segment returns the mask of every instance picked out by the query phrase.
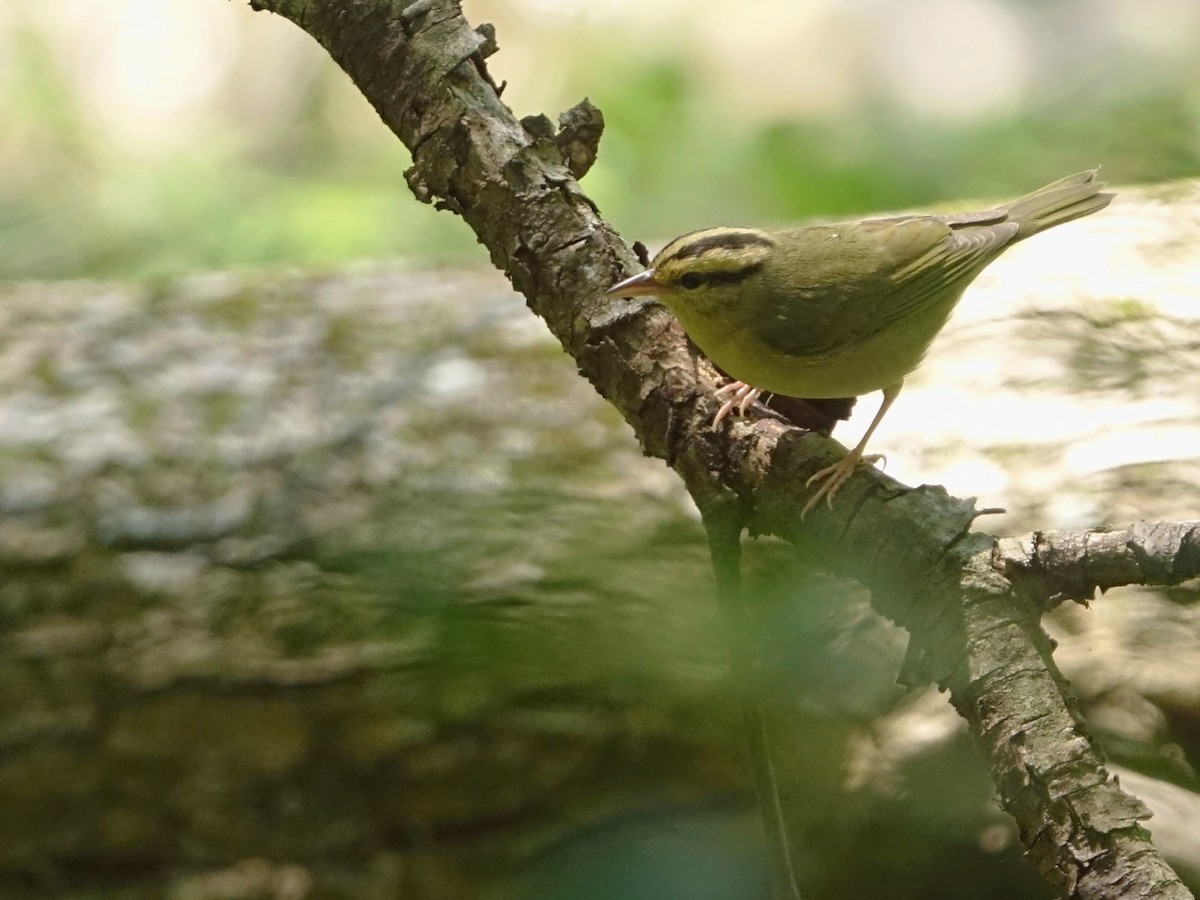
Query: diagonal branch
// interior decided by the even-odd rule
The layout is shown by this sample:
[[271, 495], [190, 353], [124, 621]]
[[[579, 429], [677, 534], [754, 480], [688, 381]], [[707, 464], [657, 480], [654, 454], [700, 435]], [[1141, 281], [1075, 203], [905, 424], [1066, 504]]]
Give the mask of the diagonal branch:
[[674, 320], [656, 307], [613, 305], [599, 293], [634, 268], [634, 256], [580, 190], [562, 150], [574, 140], [547, 135], [542, 117], [521, 123], [501, 101], [482, 59], [492, 47], [491, 32], [471, 30], [455, 0], [251, 0], [251, 6], [288, 17], [321, 42], [414, 155], [408, 182], [419, 199], [459, 213], [532, 308], [547, 324], [597, 390], [622, 412], [648, 453], [666, 459], [682, 477], [701, 510], [711, 517], [737, 508], [755, 533], [774, 533], [821, 557], [831, 571], [855, 577], [871, 589], [877, 609], [910, 630], [932, 673], [967, 720], [1032, 860], [1065, 897], [1190, 897], [1160, 857], [1139, 822], [1148, 815], [1138, 801], [1122, 792], [1105, 769], [1037, 621], [1039, 611], [993, 566], [998, 541], [968, 530], [977, 514], [969, 503], [950, 498], [939, 487], [909, 490], [876, 471], [857, 474], [842, 490], [837, 508], [800, 523], [805, 478], [837, 457], [834, 443], [769, 419], [736, 424], [717, 434], [709, 429], [714, 370], [690, 353]]

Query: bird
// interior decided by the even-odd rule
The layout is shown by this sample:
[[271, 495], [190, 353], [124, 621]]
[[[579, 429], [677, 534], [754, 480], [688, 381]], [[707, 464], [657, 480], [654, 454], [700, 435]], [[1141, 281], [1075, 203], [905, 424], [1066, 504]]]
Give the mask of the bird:
[[957, 305], [967, 286], [1007, 248], [1032, 235], [1104, 209], [1114, 197], [1093, 168], [1058, 180], [1013, 201], [990, 209], [946, 214], [914, 214], [767, 231], [749, 227], [713, 227], [687, 233], [669, 242], [642, 272], [617, 283], [605, 293], [616, 298], [656, 297], [677, 319], [688, 336], [713, 363], [735, 380], [716, 393], [723, 402], [713, 421], [714, 428], [735, 409], [742, 415], [762, 392], [809, 399], [848, 398], [882, 390], [883, 401], [861, 440], [839, 461], [814, 473], [805, 486], [821, 483], [801, 511], [804, 517], [824, 498], [828, 507], [860, 463], [877, 463], [882, 456], [864, 453], [870, 438]]

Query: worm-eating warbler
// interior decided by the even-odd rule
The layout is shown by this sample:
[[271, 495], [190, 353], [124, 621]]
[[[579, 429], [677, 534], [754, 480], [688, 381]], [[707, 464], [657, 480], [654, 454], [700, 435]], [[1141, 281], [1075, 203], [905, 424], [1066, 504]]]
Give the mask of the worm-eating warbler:
[[673, 240], [655, 256], [649, 269], [615, 285], [607, 293], [622, 297], [654, 295], [672, 312], [698, 347], [736, 380], [719, 392], [727, 399], [714, 420], [714, 427], [736, 406], [742, 413], [761, 391], [811, 399], [851, 397], [882, 389], [883, 402], [859, 444], [837, 463], [817, 472], [807, 483], [824, 482], [803, 509], [806, 515], [824, 496], [828, 505], [859, 463], [881, 458], [863, 455], [866, 444], [971, 281], [1007, 247], [1038, 232], [1100, 210], [1112, 200], [1093, 170], [1069, 176], [1008, 204], [988, 210], [942, 215], [911, 215], [767, 232], [747, 227], [719, 227], [689, 233]]

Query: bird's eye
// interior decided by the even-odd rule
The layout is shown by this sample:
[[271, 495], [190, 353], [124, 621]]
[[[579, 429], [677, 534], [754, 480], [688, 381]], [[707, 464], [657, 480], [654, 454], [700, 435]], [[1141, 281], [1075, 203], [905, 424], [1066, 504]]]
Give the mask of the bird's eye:
[[703, 283], [703, 279], [699, 273], [690, 272], [681, 276], [678, 283], [684, 288], [690, 290], [698, 288]]

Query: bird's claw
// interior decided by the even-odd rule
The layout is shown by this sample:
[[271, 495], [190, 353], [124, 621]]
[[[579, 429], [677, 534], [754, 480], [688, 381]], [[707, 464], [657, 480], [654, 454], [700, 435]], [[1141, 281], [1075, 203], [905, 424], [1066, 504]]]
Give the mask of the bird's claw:
[[712, 421], [712, 429], [716, 429], [718, 425], [736, 409], [738, 416], [744, 416], [748, 408], [758, 399], [762, 391], [740, 381], [733, 381], [714, 392], [714, 398], [724, 401]]
[[801, 510], [801, 521], [824, 498], [828, 508], [832, 509], [833, 500], [840, 488], [851, 476], [860, 464], [874, 464], [881, 461], [887, 462], [883, 454], [865, 454], [853, 449], [837, 462], [814, 473], [805, 483], [806, 487], [818, 481], [823, 482]]

